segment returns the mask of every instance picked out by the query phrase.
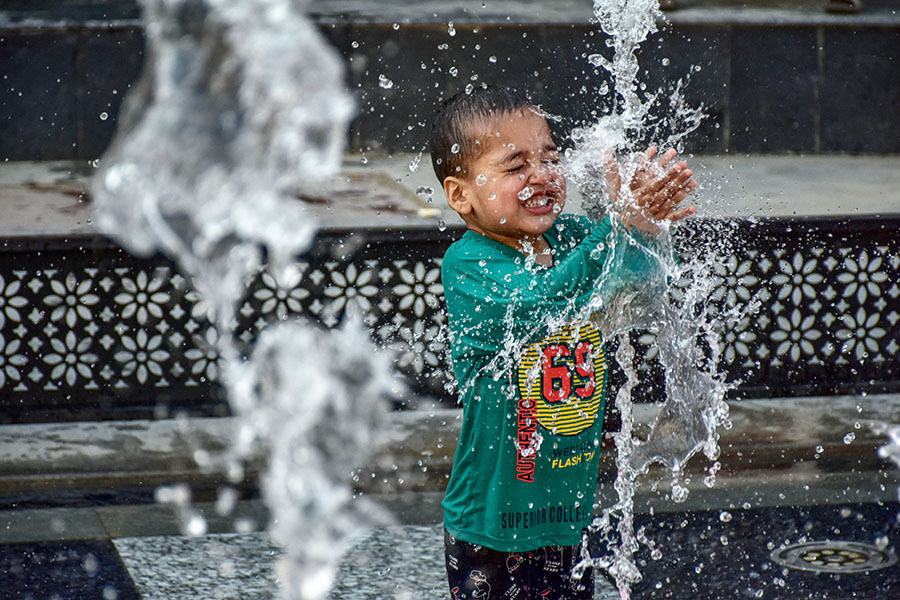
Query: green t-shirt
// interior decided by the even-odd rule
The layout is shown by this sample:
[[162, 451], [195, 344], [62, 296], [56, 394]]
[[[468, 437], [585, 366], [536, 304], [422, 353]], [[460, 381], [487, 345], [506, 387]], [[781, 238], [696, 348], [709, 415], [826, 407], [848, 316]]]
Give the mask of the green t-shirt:
[[[629, 280], [627, 274], [609, 273], [610, 268], [635, 274], [642, 270], [639, 250], [615, 233], [608, 218], [596, 224], [584, 217], [562, 214], [545, 236], [554, 254], [554, 266], [546, 268], [529, 264], [525, 254], [470, 230], [449, 248], [442, 263], [442, 278], [449, 319], [453, 365], [463, 406], [463, 421], [452, 473], [443, 504], [445, 529], [461, 540], [504, 552], [520, 552], [548, 545], [573, 545], [580, 542], [583, 528], [590, 522], [597, 483], [598, 457], [607, 384], [607, 362], [601, 333], [584, 318], [584, 309], [592, 295], [614, 293], [611, 288]], [[611, 260], [611, 247], [616, 247], [617, 260]]]

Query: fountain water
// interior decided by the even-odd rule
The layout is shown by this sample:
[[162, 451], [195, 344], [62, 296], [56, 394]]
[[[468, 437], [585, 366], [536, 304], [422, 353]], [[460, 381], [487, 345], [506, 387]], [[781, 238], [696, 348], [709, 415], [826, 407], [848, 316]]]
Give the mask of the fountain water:
[[[887, 437], [887, 441], [884, 445], [879, 447], [878, 454], [880, 458], [892, 461], [898, 467], [900, 467], [900, 424], [893, 424], [881, 422], [871, 422], [867, 424], [873, 432]], [[898, 487], [897, 494], [898, 500], [900, 500], [900, 487]], [[897, 518], [900, 519], [900, 513]]]
[[[718, 456], [716, 428], [727, 421], [728, 409], [723, 397], [730, 387], [718, 371], [718, 334], [735, 315], [717, 312], [710, 304], [714, 257], [693, 257], [682, 262], [675, 258], [669, 223], [660, 223], [661, 229], [652, 243], [625, 235], [627, 240], [612, 243], [611, 273], [633, 247], [643, 248], [649, 268], [645, 280], [634, 289], [611, 296], [595, 296], [587, 310], [597, 316], [606, 339], [618, 339], [617, 362], [626, 374], [626, 383], [618, 391], [614, 402], [622, 418], [621, 430], [615, 434], [618, 476], [614, 485], [620, 499], [614, 506], [605, 508], [591, 526], [612, 552], [610, 556], [591, 557], [585, 548], [581, 568], [592, 565], [609, 571], [615, 578], [622, 598], [629, 598], [631, 585], [642, 578], [633, 558], [639, 544], [633, 528], [633, 498], [638, 477], [653, 463], [663, 464], [672, 472], [671, 499], [676, 502], [684, 501], [689, 490], [681, 484], [681, 473], [688, 460], [701, 449], [711, 461]], [[659, 174], [662, 170], [638, 151], [648, 139], [663, 148], [680, 146], [680, 141], [699, 126], [704, 116], [701, 108], [689, 108], [681, 97], [680, 81], [668, 108], [660, 105], [658, 94], [641, 94], [637, 49], [655, 31], [661, 14], [657, 0], [594, 0], [594, 12], [613, 55], [592, 54], [587, 60], [606, 71], [614, 83], [613, 105], [600, 121], [574, 133], [575, 149], [567, 154], [570, 178], [583, 190], [585, 211], [596, 220], [610, 214], [617, 230], [626, 231], [621, 216], [638, 212], [630, 182], [642, 169]], [[659, 358], [665, 369], [665, 398], [647, 441], [636, 440], [633, 431], [632, 390], [638, 383], [629, 333], [639, 328], [653, 331]], [[597, 156], [607, 165], [597, 169]]]
[[[303, 185], [335, 173], [353, 105], [342, 85], [343, 67], [339, 58], [291, 0], [150, 0], [143, 2], [148, 51], [144, 75], [123, 107], [120, 128], [93, 181], [98, 226], [137, 254], [160, 251], [173, 257], [203, 298], [215, 329], [222, 380], [240, 425], [229, 453], [219, 463], [235, 483], [243, 477], [241, 462], [260, 445], [268, 452], [268, 470], [262, 480], [263, 494], [272, 512], [271, 533], [286, 551], [277, 573], [284, 598], [321, 598], [326, 594], [344, 541], [364, 523], [381, 522], [386, 518], [371, 506], [352, 496], [349, 477], [361, 454], [374, 444], [385, 407], [380, 396], [393, 385], [387, 358], [379, 355], [357, 321], [329, 333], [304, 323], [281, 323], [263, 331], [252, 350], [235, 338], [235, 314], [250, 278], [257, 274], [265, 257], [275, 278], [284, 284], [296, 279], [295, 256], [310, 246], [316, 225], [294, 197]], [[187, 533], [201, 533], [205, 528], [185, 511]], [[184, 502], [186, 495], [164, 490], [158, 496]]]

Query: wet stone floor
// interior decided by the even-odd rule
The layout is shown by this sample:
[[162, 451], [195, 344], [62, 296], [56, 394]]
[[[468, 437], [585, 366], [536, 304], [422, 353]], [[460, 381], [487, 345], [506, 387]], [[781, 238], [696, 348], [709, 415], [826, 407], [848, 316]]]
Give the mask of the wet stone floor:
[[[658, 555], [644, 549], [637, 556], [646, 579], [634, 589], [633, 599], [702, 600], [735, 599], [895, 600], [900, 598], [900, 564], [896, 563], [896, 551], [900, 544], [899, 503], [845, 505], [672, 513], [638, 516], [635, 525], [662, 549]], [[261, 600], [277, 597], [271, 568], [280, 551], [264, 532], [240, 534], [214, 534], [191, 538], [176, 535], [116, 538], [111, 540], [52, 541], [0, 544], [0, 600], [193, 600], [222, 599]], [[439, 524], [382, 527], [359, 537], [343, 559], [329, 600], [447, 599]], [[831, 573], [782, 567], [772, 556], [773, 551], [814, 569], [817, 563], [845, 572]], [[619, 594], [598, 577], [597, 600], [614, 600]], [[863, 571], [873, 556], [880, 561], [878, 570]], [[791, 550], [792, 544], [806, 544], [798, 550]]]
[[[648, 537], [663, 548], [656, 561], [649, 551], [643, 549], [638, 558], [645, 579], [634, 590], [634, 599], [699, 600], [713, 599], [844, 600], [900, 600], [900, 565], [896, 561], [896, 553], [900, 546], [900, 504], [884, 503], [678, 513], [636, 517], [636, 529], [644, 527]], [[790, 569], [775, 561], [773, 551], [781, 560], [795, 558]], [[880, 569], [864, 571], [867, 559]], [[828, 567], [832, 572], [811, 570]]]

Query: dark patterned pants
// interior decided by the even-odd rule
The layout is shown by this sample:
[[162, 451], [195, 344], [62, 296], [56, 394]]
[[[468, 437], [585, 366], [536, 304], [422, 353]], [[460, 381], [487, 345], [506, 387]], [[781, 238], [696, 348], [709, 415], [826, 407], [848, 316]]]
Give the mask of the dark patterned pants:
[[593, 600], [594, 582], [592, 569], [587, 570], [579, 581], [571, 577], [572, 568], [579, 562], [580, 545], [570, 546], [546, 546], [533, 551], [517, 553], [501, 552], [458, 540], [444, 531], [446, 564], [452, 600]]

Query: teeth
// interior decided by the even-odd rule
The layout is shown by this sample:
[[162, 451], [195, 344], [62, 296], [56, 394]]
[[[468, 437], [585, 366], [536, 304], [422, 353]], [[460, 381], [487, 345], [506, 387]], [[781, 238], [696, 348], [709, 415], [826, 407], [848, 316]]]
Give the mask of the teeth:
[[546, 205], [549, 201], [549, 197], [545, 196], [533, 197], [533, 196], [527, 200], [523, 203], [525, 207], [533, 208]]

